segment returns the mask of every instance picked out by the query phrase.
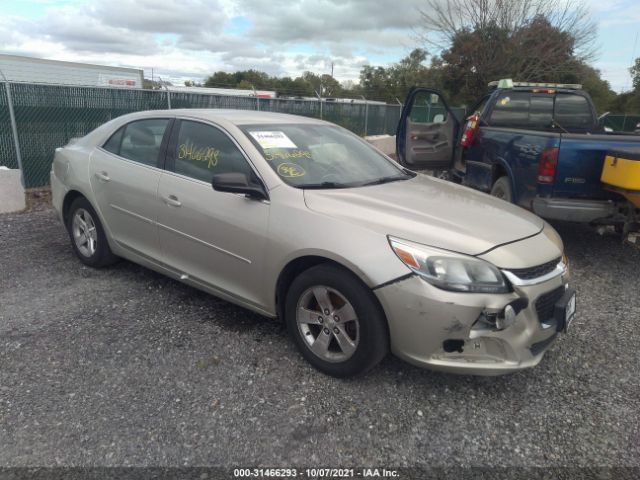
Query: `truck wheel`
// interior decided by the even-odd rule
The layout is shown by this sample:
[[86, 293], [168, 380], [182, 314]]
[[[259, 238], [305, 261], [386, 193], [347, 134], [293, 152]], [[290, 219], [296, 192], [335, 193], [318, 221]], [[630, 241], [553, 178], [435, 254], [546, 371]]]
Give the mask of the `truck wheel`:
[[491, 195], [506, 201], [512, 204], [513, 198], [511, 184], [509, 179], [506, 175], [497, 179], [492, 188], [490, 193]]

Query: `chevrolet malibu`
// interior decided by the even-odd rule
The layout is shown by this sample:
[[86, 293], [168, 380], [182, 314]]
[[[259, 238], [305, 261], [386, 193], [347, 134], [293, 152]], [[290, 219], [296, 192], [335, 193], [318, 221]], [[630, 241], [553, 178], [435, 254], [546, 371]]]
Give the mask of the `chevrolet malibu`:
[[535, 366], [556, 337], [567, 328], [575, 313], [575, 292], [568, 287], [568, 273], [561, 240], [552, 227], [533, 214], [493, 197], [403, 168], [352, 133], [329, 123], [302, 117], [262, 112], [223, 110], [174, 110], [133, 113], [114, 119], [56, 152], [51, 175], [53, 202], [79, 260], [92, 267], [104, 267], [120, 256], [268, 317], [282, 317], [301, 354], [318, 370], [340, 378], [367, 372], [390, 352], [415, 365], [457, 373], [496, 375]]

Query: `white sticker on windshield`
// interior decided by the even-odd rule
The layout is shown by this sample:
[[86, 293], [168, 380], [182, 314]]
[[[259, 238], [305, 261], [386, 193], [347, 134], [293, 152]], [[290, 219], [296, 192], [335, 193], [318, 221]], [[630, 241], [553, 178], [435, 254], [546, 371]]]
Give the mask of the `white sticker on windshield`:
[[250, 131], [251, 136], [253, 137], [264, 150], [268, 149], [283, 148], [298, 148], [283, 131]]

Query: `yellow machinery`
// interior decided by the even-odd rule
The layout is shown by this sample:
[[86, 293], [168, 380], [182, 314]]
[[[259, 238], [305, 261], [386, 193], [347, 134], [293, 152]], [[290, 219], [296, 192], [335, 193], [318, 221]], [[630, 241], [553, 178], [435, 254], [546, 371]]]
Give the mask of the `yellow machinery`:
[[627, 149], [623, 150], [611, 150], [606, 154], [601, 177], [601, 181], [605, 184], [607, 189], [619, 193], [629, 200], [636, 208], [640, 208], [640, 149]]

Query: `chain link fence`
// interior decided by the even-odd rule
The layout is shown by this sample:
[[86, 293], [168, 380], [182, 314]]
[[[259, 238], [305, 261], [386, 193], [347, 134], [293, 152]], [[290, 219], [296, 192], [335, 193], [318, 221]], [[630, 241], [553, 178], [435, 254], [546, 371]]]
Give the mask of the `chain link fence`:
[[[402, 106], [371, 102], [319, 101], [296, 99], [270, 99], [160, 90], [146, 90], [21, 83], [10, 83], [11, 95], [16, 122], [23, 169], [24, 184], [26, 188], [45, 186], [49, 183], [49, 173], [56, 148], [67, 144], [71, 138], [83, 136], [104, 123], [121, 115], [137, 111], [173, 108], [223, 108], [257, 110], [292, 114], [324, 119], [344, 127], [359, 135], [395, 134]], [[10, 121], [9, 106], [4, 83], [0, 83], [0, 166], [18, 168]]]
[[629, 115], [625, 114], [623, 115], [608, 115], [602, 119], [602, 126], [611, 128], [613, 131], [626, 132], [634, 132], [636, 129], [636, 125], [640, 124], [640, 115]]
[[[21, 154], [25, 187], [29, 188], [47, 185], [55, 148], [66, 145], [71, 138], [82, 136], [109, 120], [125, 114], [137, 111], [173, 108], [222, 108], [256, 110], [285, 113], [323, 119], [337, 124], [361, 136], [387, 134], [394, 136], [403, 106], [363, 101], [354, 102], [326, 99], [318, 101], [304, 99], [261, 98], [185, 92], [172, 92], [165, 90], [147, 90], [22, 83], [0, 83], [0, 166], [14, 169], [19, 167], [11, 125], [6, 85], [10, 88]], [[640, 115], [609, 115], [602, 120], [602, 125], [621, 132], [633, 132], [640, 121]], [[425, 111], [415, 113], [425, 117], [425, 121], [432, 121], [439, 115], [444, 113], [440, 107], [428, 107]], [[465, 109], [453, 107], [452, 111], [458, 119], [464, 120]]]

